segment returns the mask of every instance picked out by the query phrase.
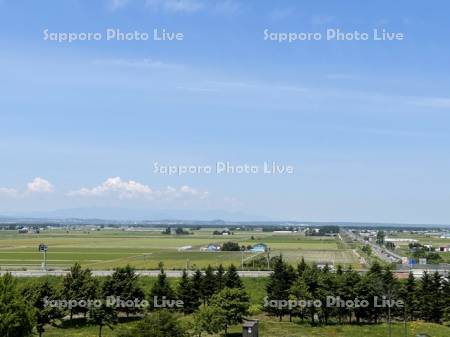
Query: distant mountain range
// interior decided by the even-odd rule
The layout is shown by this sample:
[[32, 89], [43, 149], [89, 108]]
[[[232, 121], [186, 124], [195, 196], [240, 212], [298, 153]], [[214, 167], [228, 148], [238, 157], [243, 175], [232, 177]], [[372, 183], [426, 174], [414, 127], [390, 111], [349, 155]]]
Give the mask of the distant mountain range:
[[89, 207], [87, 208], [78, 208], [64, 209], [42, 212], [21, 212], [5, 214], [4, 218], [16, 218], [57, 219], [97, 219], [121, 221], [134, 221], [157, 220], [163, 219], [168, 220], [189, 220], [210, 221], [213, 219], [222, 219], [228, 221], [272, 221], [277, 220], [256, 215], [251, 215], [240, 212], [233, 212], [218, 210], [160, 210], [138, 209], [107, 207]]
[[27, 212], [7, 213], [0, 216], [0, 223], [45, 223], [80, 224], [106, 224], [110, 223], [121, 224], [141, 224], [145, 225], [160, 224], [194, 224], [219, 226], [234, 223], [232, 224], [267, 225], [277, 225], [281, 226], [294, 225], [309, 225], [313, 226], [328, 225], [334, 225], [357, 228], [360, 227], [370, 228], [381, 227], [393, 227], [424, 228], [439, 228], [450, 229], [450, 225], [436, 224], [415, 224], [393, 223], [371, 222], [353, 222], [355, 221], [342, 222], [297, 221], [286, 219], [274, 219], [262, 216], [248, 214], [241, 212], [232, 212], [220, 210], [163, 210], [135, 209], [115, 207], [89, 207], [87, 208], [77, 208], [65, 209], [43, 212]]

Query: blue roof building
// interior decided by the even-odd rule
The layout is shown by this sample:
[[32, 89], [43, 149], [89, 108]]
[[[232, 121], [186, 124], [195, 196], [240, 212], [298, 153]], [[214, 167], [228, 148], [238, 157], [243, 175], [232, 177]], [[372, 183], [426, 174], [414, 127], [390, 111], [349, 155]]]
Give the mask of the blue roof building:
[[260, 243], [255, 245], [248, 251], [253, 252], [266, 252], [268, 250], [268, 246], [266, 244]]

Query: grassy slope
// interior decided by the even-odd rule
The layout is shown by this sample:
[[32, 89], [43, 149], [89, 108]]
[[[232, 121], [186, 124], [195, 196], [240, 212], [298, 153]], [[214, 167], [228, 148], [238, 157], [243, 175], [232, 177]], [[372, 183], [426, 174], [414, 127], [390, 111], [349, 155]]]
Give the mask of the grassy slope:
[[[287, 337], [383, 337], [388, 336], [388, 328], [386, 324], [370, 325], [341, 325], [318, 327], [312, 327], [308, 324], [301, 324], [297, 322], [289, 322], [287, 321], [279, 322], [275, 319], [258, 317], [261, 318], [260, 337], [278, 337], [282, 336]], [[450, 333], [450, 328], [446, 326], [419, 322], [408, 323], [408, 336], [415, 336], [419, 333], [426, 333], [434, 337], [448, 337]], [[86, 326], [79, 328], [68, 328], [62, 329], [50, 327], [43, 337], [96, 337], [98, 332], [98, 328], [93, 326]], [[119, 329], [124, 329], [133, 323], [118, 324], [113, 331], [106, 328], [103, 331], [103, 337], [114, 337]], [[403, 324], [393, 324], [392, 329], [392, 337], [398, 337], [404, 336], [404, 329]], [[230, 329], [230, 337], [236, 337], [241, 336], [240, 332], [241, 330], [240, 326], [235, 326]]]
[[[289, 323], [287, 317], [281, 323], [276, 319], [262, 315], [256, 317], [261, 320], [261, 337], [330, 337], [383, 337], [388, 336], [387, 332], [388, 330], [386, 324], [372, 325], [363, 325], [359, 326], [355, 325], [339, 325], [319, 327], [312, 327], [308, 324], [300, 324], [299, 322]], [[89, 326], [81, 325], [77, 327], [59, 328], [49, 327], [48, 331], [44, 334], [44, 337], [54, 337], [58, 336], [71, 337], [92, 337], [97, 336], [98, 328], [94, 326]], [[446, 326], [416, 322], [408, 323], [408, 336], [414, 336], [419, 333], [424, 332], [434, 337], [448, 337], [450, 334], [450, 328]], [[251, 304], [256, 305], [261, 304], [265, 295], [265, 290], [266, 278], [243, 278], [244, 285], [250, 297]], [[106, 327], [103, 332], [103, 337], [114, 337], [118, 330], [130, 327], [134, 323], [120, 323], [113, 332]], [[147, 294], [156, 279], [148, 277], [141, 277], [140, 284]], [[403, 336], [403, 324], [394, 324], [392, 337], [398, 337]], [[235, 337], [240, 336], [240, 326], [236, 326], [231, 328], [230, 332], [235, 333], [230, 336]], [[20, 279], [21, 285], [25, 287], [30, 285], [33, 279]], [[170, 279], [172, 286], [176, 287], [179, 279]], [[61, 282], [60, 278], [49, 278], [55, 283]]]

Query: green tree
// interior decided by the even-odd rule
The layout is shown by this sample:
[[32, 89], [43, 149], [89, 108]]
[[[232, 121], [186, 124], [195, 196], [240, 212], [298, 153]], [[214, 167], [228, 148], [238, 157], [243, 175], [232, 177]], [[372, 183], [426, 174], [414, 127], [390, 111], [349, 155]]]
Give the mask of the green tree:
[[306, 263], [303, 256], [302, 255], [301, 262], [298, 264], [297, 269], [297, 273], [300, 278], [302, 276], [304, 271], [308, 268], [310, 267], [306, 264]]
[[88, 322], [99, 326], [98, 337], [102, 337], [102, 331], [103, 327], [108, 326], [112, 331], [113, 325], [117, 324], [117, 315], [116, 311], [112, 306], [108, 306], [104, 303], [98, 307], [94, 307], [94, 306], [89, 309], [89, 317]]
[[224, 330], [227, 322], [224, 310], [220, 307], [208, 305], [202, 305], [199, 309], [194, 315], [193, 332], [200, 337], [203, 332], [210, 334], [217, 334], [221, 331]]
[[384, 293], [382, 277], [382, 270], [378, 271], [373, 272], [369, 272], [362, 277], [360, 282], [356, 285], [356, 289], [357, 299], [367, 301], [369, 307], [359, 307], [355, 308], [355, 314], [357, 322], [360, 323], [360, 320], [363, 319], [374, 323], [378, 323], [380, 318], [383, 313], [382, 308], [376, 307], [375, 304], [375, 299], [380, 297]]
[[[83, 301], [94, 300], [97, 292], [97, 288], [98, 284], [96, 280], [92, 276], [92, 272], [88, 269], [82, 269], [80, 263], [76, 263], [70, 268], [70, 272], [64, 277], [63, 282], [63, 288], [62, 293], [65, 300], [70, 301]], [[76, 306], [70, 309], [70, 320], [72, 320], [74, 314], [80, 313], [87, 314], [87, 308], [83, 308], [80, 306]]]
[[188, 337], [187, 327], [183, 325], [175, 314], [167, 310], [163, 309], [164, 310], [157, 310], [146, 316], [141, 320], [129, 331], [125, 331], [118, 334], [118, 337]]
[[[120, 268], [116, 268], [113, 274], [104, 281], [102, 294], [106, 297], [119, 297], [121, 301], [134, 301], [136, 300], [141, 301], [145, 299], [144, 291], [138, 286], [138, 276], [135, 272], [135, 269], [128, 265], [126, 267]], [[128, 306], [118, 306], [117, 311], [125, 313], [127, 316], [138, 312], [142, 309], [135, 306], [130, 307]]]
[[431, 296], [432, 300], [431, 305], [431, 311], [432, 321], [435, 323], [441, 323], [444, 313], [445, 299], [443, 296], [442, 281], [442, 277], [437, 271], [432, 275], [431, 282]]
[[62, 312], [59, 308], [51, 306], [46, 302], [58, 299], [57, 296], [57, 291], [52, 287], [47, 279], [42, 280], [44, 281], [38, 281], [37, 284], [32, 284], [32, 286], [25, 289], [24, 293], [24, 297], [29, 304], [35, 309], [35, 315], [36, 329], [40, 337], [45, 331], [45, 326], [52, 323], [63, 316]]
[[221, 291], [225, 286], [225, 272], [224, 268], [222, 264], [220, 264], [217, 269], [216, 275], [215, 276], [215, 280], [216, 292]]
[[197, 310], [201, 303], [203, 296], [203, 277], [202, 273], [198, 268], [193, 275], [190, 282], [191, 286], [192, 298], [192, 304], [194, 308], [194, 311]]
[[0, 277], [0, 336], [11, 337], [27, 337], [33, 335], [34, 313], [32, 308], [22, 297], [18, 290], [16, 281], [10, 274], [6, 274]]
[[[337, 279], [336, 274], [332, 273], [326, 264], [319, 275], [320, 280], [319, 282], [320, 286], [320, 290], [318, 294], [319, 300], [320, 298], [321, 303], [326, 303], [328, 298], [336, 295], [337, 285]], [[321, 309], [321, 313], [323, 318], [324, 323], [327, 324], [329, 319], [336, 311], [336, 309], [328, 306], [324, 304]]]
[[[295, 279], [295, 274], [291, 266], [288, 266], [283, 260], [281, 256], [277, 259], [276, 259], [273, 267], [273, 271], [270, 276], [266, 288], [268, 301], [277, 301], [276, 303], [280, 303], [279, 301], [287, 301], [289, 298], [290, 289]], [[274, 306], [276, 307], [269, 306], [266, 310], [278, 316], [281, 322], [283, 316], [289, 312], [288, 308], [284, 308], [280, 306]]]
[[401, 293], [401, 297], [405, 304], [405, 309], [406, 319], [414, 320], [416, 315], [418, 303], [417, 294], [416, 295], [417, 290], [417, 286], [416, 281], [412, 272], [410, 272], [408, 278], [402, 288]]
[[[298, 277], [291, 287], [289, 291], [289, 299], [297, 301], [308, 301], [312, 300], [312, 297], [308, 290], [307, 285], [303, 277]], [[300, 317], [303, 321], [307, 315], [308, 309], [307, 307], [296, 306], [289, 312], [290, 316], [290, 322], [291, 320], [291, 316], [295, 316]]]
[[223, 243], [221, 249], [223, 251], [240, 251], [241, 248], [237, 242], [228, 241]]
[[205, 271], [205, 273], [202, 280], [202, 288], [203, 302], [204, 304], [208, 303], [213, 294], [217, 291], [216, 282], [216, 278], [214, 274], [214, 270], [209, 264]]
[[249, 297], [243, 289], [239, 288], [224, 288], [223, 290], [216, 294], [211, 298], [211, 305], [220, 308], [222, 308], [225, 315], [225, 323], [224, 327], [225, 333], [226, 335], [227, 333], [228, 326], [240, 323], [242, 322], [244, 315], [248, 314], [249, 304]]
[[372, 247], [368, 244], [365, 245], [360, 249], [370, 257], [372, 254]]
[[232, 288], [242, 288], [242, 282], [238, 274], [236, 267], [232, 264], [228, 267], [228, 268], [224, 278], [224, 283], [225, 287]]
[[171, 300], [175, 300], [175, 295], [170, 285], [162, 265], [161, 263], [160, 268], [160, 272], [158, 276], [157, 280], [151, 289], [150, 293], [150, 297], [149, 301], [151, 309], [155, 309], [155, 298], [159, 301], [163, 299]]
[[433, 287], [432, 280], [429, 274], [425, 271], [422, 276], [418, 293], [420, 308], [420, 317], [424, 320], [429, 322], [433, 321], [432, 313], [433, 293]]
[[442, 290], [444, 302], [443, 305], [443, 309], [444, 319], [446, 322], [450, 322], [450, 278], [448, 278], [443, 280]]
[[198, 300], [193, 293], [190, 279], [187, 274], [186, 270], [183, 270], [183, 274], [177, 287], [177, 296], [179, 300], [183, 301], [183, 306], [182, 310], [184, 314], [189, 314], [194, 312], [198, 306]]
[[377, 233], [376, 243], [381, 246], [384, 245], [385, 241], [385, 237], [386, 235], [384, 231], [383, 230], [379, 230]]

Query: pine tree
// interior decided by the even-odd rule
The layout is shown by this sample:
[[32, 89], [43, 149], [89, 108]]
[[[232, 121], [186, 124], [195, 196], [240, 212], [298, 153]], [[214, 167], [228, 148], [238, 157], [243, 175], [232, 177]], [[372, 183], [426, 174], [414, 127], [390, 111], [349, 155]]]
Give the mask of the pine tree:
[[[337, 283], [337, 288], [336, 292], [341, 299], [345, 301], [350, 300], [354, 300], [357, 296], [357, 285], [361, 282], [361, 278], [360, 274], [355, 271], [350, 267], [347, 271], [343, 273], [341, 281]], [[354, 308], [341, 307], [337, 309], [337, 313], [340, 323], [343, 318], [347, 317], [347, 319], [350, 323], [352, 321], [352, 317], [354, 313]]]
[[[312, 300], [312, 297], [308, 290], [308, 288], [303, 277], [299, 277], [292, 285], [289, 291], [289, 299], [297, 301], [308, 301]], [[290, 316], [290, 322], [292, 316], [299, 316], [303, 321], [307, 313], [308, 309], [297, 305], [294, 309], [289, 312]]]
[[[123, 268], [117, 268], [112, 275], [113, 276], [108, 277], [104, 283], [102, 292], [104, 296], [108, 297], [109, 296], [120, 297], [120, 300], [125, 301], [135, 301], [137, 298], [140, 302], [145, 298], [145, 294], [143, 290], [138, 286], [138, 276], [135, 272], [135, 269], [128, 265]], [[134, 307], [121, 307], [116, 310], [126, 313], [126, 315], [133, 314], [140, 311], [140, 308]]]
[[[322, 303], [327, 303], [327, 298], [331, 296], [335, 296], [337, 288], [337, 275], [331, 272], [327, 264], [319, 275], [320, 279], [320, 284], [319, 282], [321, 288], [319, 293], [319, 297]], [[330, 307], [324, 304], [321, 311], [325, 324], [327, 324], [330, 317], [336, 312], [335, 308]]]
[[175, 299], [174, 293], [170, 285], [162, 265], [160, 265], [160, 272], [157, 279], [150, 292], [150, 297], [149, 301], [150, 305], [150, 309], [155, 309], [156, 301], [162, 301], [163, 299], [170, 300]]
[[442, 276], [436, 271], [433, 275], [431, 281], [431, 288], [432, 286], [431, 293], [432, 300], [431, 307], [431, 311], [432, 321], [436, 323], [441, 323], [443, 317], [444, 311], [444, 305], [445, 305], [442, 288]]
[[197, 310], [201, 303], [203, 296], [203, 277], [202, 272], [198, 269], [197, 269], [191, 279], [191, 288], [193, 300], [192, 298], [192, 304], [195, 308], [195, 310]]
[[225, 271], [222, 264], [221, 263], [217, 269], [217, 271], [215, 277], [216, 292], [218, 292], [222, 290], [225, 286]]
[[425, 271], [422, 276], [420, 286], [419, 293], [418, 293], [420, 300], [420, 310], [421, 318], [426, 321], [430, 322], [434, 319], [431, 314], [432, 310], [432, 303], [433, 299], [432, 288], [432, 281], [430, 275]]
[[202, 282], [203, 296], [203, 301], [204, 303], [208, 303], [211, 296], [215, 293], [216, 293], [217, 288], [216, 287], [216, 277], [215, 277], [213, 268], [209, 265], [208, 266], [205, 271]]
[[[266, 288], [267, 293], [268, 301], [288, 301], [290, 293], [290, 289], [295, 279], [295, 274], [292, 267], [285, 264], [281, 256], [277, 259], [276, 259], [273, 267], [273, 271], [269, 278]], [[266, 310], [278, 316], [281, 322], [283, 316], [289, 312], [288, 308], [283, 308], [280, 306], [276, 307], [270, 307], [266, 308]]]
[[303, 256], [302, 255], [301, 261], [298, 265], [297, 268], [297, 272], [299, 276], [300, 277], [301, 277], [303, 273], [308, 267], [308, 266], [305, 261]]
[[450, 322], [450, 278], [448, 278], [443, 280], [442, 290], [443, 298], [443, 307], [444, 321]]
[[186, 270], [183, 270], [182, 276], [177, 288], [177, 295], [178, 299], [183, 301], [183, 310], [182, 308], [183, 313], [188, 314], [192, 313], [195, 311], [196, 307], [194, 304], [196, 301], [193, 296], [192, 292], [191, 283], [187, 273]]
[[413, 320], [414, 320], [416, 314], [417, 302], [417, 298], [416, 294], [417, 288], [416, 281], [412, 272], [410, 272], [407, 280], [404, 286], [403, 291], [403, 295], [402, 297], [404, 301], [405, 305], [406, 319]]
[[225, 273], [224, 283], [225, 287], [232, 288], [242, 288], [242, 282], [238, 274], [236, 267], [232, 264], [231, 264], [227, 270], [226, 275]]

